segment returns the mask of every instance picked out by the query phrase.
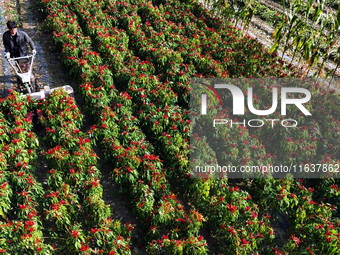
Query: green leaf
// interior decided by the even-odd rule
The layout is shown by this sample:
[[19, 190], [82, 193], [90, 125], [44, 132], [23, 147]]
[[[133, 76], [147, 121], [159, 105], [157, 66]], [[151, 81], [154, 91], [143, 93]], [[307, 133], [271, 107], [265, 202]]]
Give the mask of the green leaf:
[[279, 44], [280, 43], [274, 43], [270, 49], [269, 48], [269, 53], [272, 53], [278, 50]]

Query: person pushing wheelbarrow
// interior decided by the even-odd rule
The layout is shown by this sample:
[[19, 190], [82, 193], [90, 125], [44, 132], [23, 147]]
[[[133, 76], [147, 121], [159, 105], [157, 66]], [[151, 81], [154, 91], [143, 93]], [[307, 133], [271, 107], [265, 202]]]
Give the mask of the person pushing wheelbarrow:
[[[61, 87], [57, 87], [51, 88], [48, 85], [41, 88], [37, 85], [33, 75], [32, 74], [32, 69], [34, 58], [36, 54], [35, 46], [31, 38], [27, 34], [26, 32], [18, 30], [17, 25], [14, 21], [8, 21], [7, 24], [8, 31], [4, 32], [3, 37], [3, 42], [5, 50], [5, 57], [8, 61], [10, 65], [15, 72], [18, 78], [19, 89], [24, 88], [23, 92], [33, 98], [37, 100], [43, 99], [57, 89], [62, 89], [66, 91], [69, 95], [73, 96], [74, 90], [70, 85], [65, 85]], [[32, 50], [32, 54], [29, 54], [28, 49], [28, 44]], [[4, 95], [8, 93], [9, 89], [5, 89]]]
[[[36, 53], [35, 45], [32, 40], [25, 31], [18, 30], [17, 25], [15, 21], [8, 21], [7, 24], [8, 31], [4, 32], [3, 37], [3, 43], [5, 50], [5, 58], [9, 59], [12, 58], [16, 59], [17, 65], [20, 70], [20, 72], [24, 73], [31, 69], [31, 62], [24, 59], [24, 57], [28, 56], [28, 49], [27, 45], [28, 43], [32, 51], [33, 57]], [[32, 73], [30, 75], [31, 82], [33, 83], [34, 77]], [[20, 80], [17, 81], [20, 83]]]

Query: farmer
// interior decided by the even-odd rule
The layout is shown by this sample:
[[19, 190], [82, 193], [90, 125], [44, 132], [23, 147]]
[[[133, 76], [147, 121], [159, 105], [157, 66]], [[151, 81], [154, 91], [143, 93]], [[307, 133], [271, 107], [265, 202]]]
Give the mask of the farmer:
[[[28, 55], [28, 50], [27, 43], [29, 44], [34, 56], [36, 53], [35, 46], [31, 38], [27, 34], [26, 32], [17, 29], [17, 25], [15, 21], [8, 21], [7, 24], [8, 31], [4, 32], [3, 37], [3, 42], [5, 50], [5, 58], [11, 58], [24, 57]], [[20, 68], [23, 73], [27, 72], [30, 68], [30, 64], [29, 61], [21, 60], [16, 60]], [[32, 72], [30, 76], [31, 85], [35, 82], [35, 78]], [[18, 76], [17, 79], [18, 84], [21, 84], [21, 80]]]
[[15, 21], [8, 21], [7, 24], [8, 31], [4, 32], [3, 37], [3, 42], [5, 49], [5, 57], [7, 58], [20, 57], [28, 55], [28, 52], [27, 43], [29, 44], [33, 54], [35, 54], [36, 53], [35, 46], [32, 40], [27, 34], [26, 32], [18, 30], [17, 26]]

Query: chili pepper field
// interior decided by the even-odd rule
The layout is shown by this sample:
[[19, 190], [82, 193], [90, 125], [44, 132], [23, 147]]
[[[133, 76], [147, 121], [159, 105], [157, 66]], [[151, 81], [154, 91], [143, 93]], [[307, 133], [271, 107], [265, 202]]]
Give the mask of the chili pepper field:
[[[45, 99], [37, 101], [14, 92], [0, 101], [0, 254], [184, 254], [237, 254], [241, 255], [272, 254], [340, 254], [340, 181], [336, 178], [192, 178], [190, 166], [190, 149], [206, 151], [214, 161], [218, 158], [215, 154], [224, 152], [224, 160], [237, 166], [266, 164], [289, 165], [332, 165], [333, 170], [339, 169], [340, 157], [339, 92], [316, 85], [307, 88], [313, 93], [310, 110], [314, 118], [304, 119], [297, 110], [291, 115], [300, 122], [296, 128], [265, 127], [254, 130], [240, 125], [226, 130], [223, 139], [219, 140], [219, 151], [214, 151], [200, 134], [191, 135], [190, 98], [193, 78], [303, 78], [300, 70], [267, 51], [257, 40], [243, 34], [241, 30], [213, 15], [195, 0], [118, 1], [108, 0], [40, 0], [38, 6], [43, 18], [43, 24], [61, 57], [65, 75], [72, 78], [71, 84], [75, 92], [73, 97], [58, 89]], [[123, 202], [131, 222], [117, 216], [114, 206], [106, 199], [112, 195]], [[256, 94], [260, 106], [271, 93], [271, 88], [258, 86]]]

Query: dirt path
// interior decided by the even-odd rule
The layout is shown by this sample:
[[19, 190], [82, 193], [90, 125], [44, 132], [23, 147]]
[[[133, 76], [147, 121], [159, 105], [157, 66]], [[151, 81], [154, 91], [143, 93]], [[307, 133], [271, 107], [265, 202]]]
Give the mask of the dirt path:
[[32, 9], [30, 1], [19, 1], [19, 9], [21, 13], [23, 22], [22, 23], [22, 29], [25, 30], [35, 43], [37, 53], [36, 58], [34, 71], [37, 81], [39, 85], [48, 85], [52, 87], [56, 87], [52, 83], [49, 73], [47, 69], [47, 59], [45, 58], [46, 52], [43, 48], [41, 44], [41, 38], [39, 37], [39, 33], [36, 29], [36, 23], [33, 21], [32, 12], [28, 12], [26, 11]]

